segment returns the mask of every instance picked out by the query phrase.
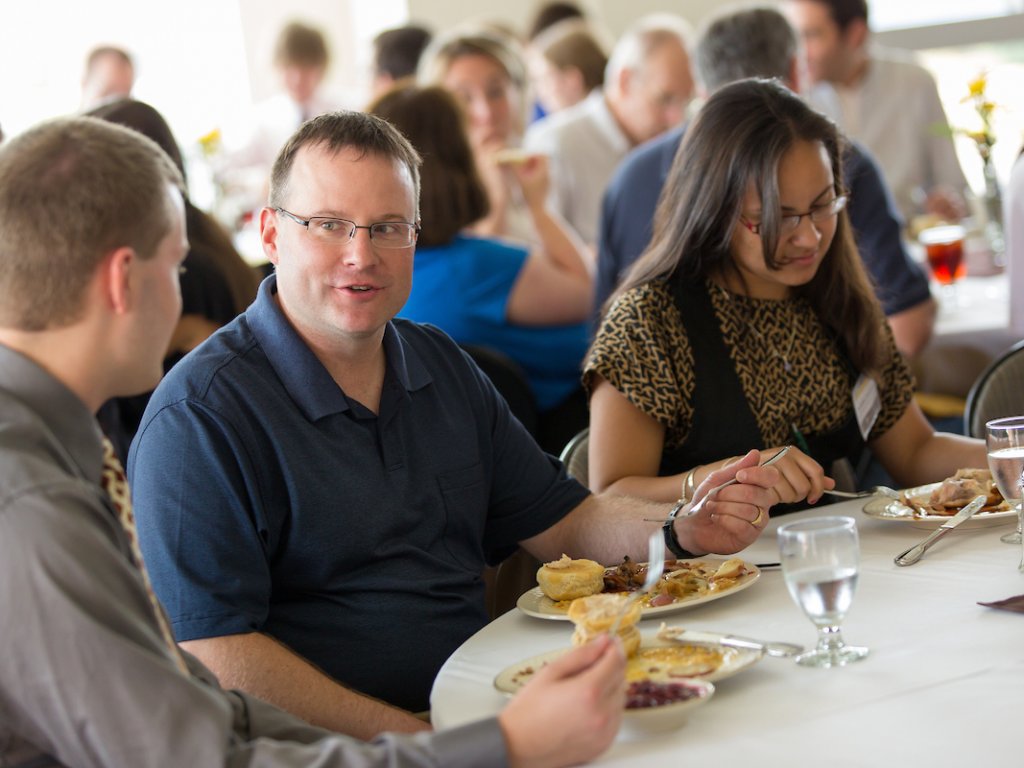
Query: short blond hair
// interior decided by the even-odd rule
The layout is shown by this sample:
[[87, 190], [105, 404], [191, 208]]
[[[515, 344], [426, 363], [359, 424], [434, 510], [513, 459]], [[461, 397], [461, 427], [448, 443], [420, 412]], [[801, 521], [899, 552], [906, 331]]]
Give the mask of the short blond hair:
[[157, 144], [131, 130], [90, 117], [75, 117], [47, 121], [8, 141], [0, 150], [0, 326], [35, 332], [68, 325], [80, 318], [84, 310], [85, 290], [101, 260], [115, 248], [132, 247], [142, 260], [151, 258], [173, 224], [166, 194], [169, 183], [181, 191], [183, 184], [178, 170]]

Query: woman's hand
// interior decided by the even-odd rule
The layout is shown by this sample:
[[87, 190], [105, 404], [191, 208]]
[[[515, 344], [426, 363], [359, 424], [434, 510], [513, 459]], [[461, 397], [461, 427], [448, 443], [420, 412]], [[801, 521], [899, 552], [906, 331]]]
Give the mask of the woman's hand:
[[734, 478], [737, 482], [720, 490], [715, 496], [708, 500], [694, 516], [679, 518], [676, 523], [677, 537], [684, 548], [693, 552], [709, 552], [719, 554], [730, 554], [744, 549], [756, 540], [768, 521], [768, 510], [776, 501], [775, 487], [780, 481], [781, 474], [777, 468], [783, 461], [770, 466], [758, 466], [762, 459], [758, 451], [752, 450], [740, 459], [711, 473], [700, 483], [691, 502], [691, 507], [716, 487]]
[[532, 154], [527, 157], [505, 164], [510, 170], [522, 191], [525, 202], [531, 210], [542, 209], [546, 205], [548, 193], [550, 188], [550, 177], [548, 159], [544, 154]]
[[[779, 481], [771, 487], [777, 498], [772, 504], [801, 502], [806, 499], [808, 503], [813, 504], [819, 501], [825, 489], [832, 490], [835, 485], [834, 480], [825, 475], [824, 469], [813, 459], [793, 445], [786, 455], [773, 465], [779, 472]], [[760, 451], [760, 464], [781, 450], [781, 446]]]

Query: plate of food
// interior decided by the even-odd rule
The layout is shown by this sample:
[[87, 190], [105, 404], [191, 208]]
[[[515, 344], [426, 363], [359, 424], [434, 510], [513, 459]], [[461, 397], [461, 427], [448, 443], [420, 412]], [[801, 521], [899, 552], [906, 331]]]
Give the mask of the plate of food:
[[[626, 673], [627, 693], [623, 725], [624, 729], [642, 732], [680, 727], [689, 710], [707, 700], [715, 692], [712, 682], [735, 674], [760, 660], [764, 651], [726, 646], [715, 642], [674, 640], [662, 630], [642, 636], [636, 626], [642, 612], [638, 604], [630, 604], [624, 593], [599, 593], [574, 600], [568, 614], [575, 627], [571, 641], [573, 646], [580, 646], [617, 625], [617, 634], [627, 655]], [[510, 695], [515, 693], [547, 665], [568, 652], [569, 648], [560, 648], [525, 659], [500, 671], [493, 682], [497, 690]]]
[[[640, 588], [646, 576], [646, 563], [633, 563], [627, 556], [619, 566], [606, 567], [590, 560], [574, 560], [563, 554], [561, 559], [543, 565], [538, 571], [538, 586], [521, 595], [516, 606], [526, 614], [538, 618], [553, 620], [569, 620], [569, 608], [574, 599], [597, 594], [627, 594]], [[699, 558], [691, 560], [671, 560], [666, 562], [664, 573], [656, 588], [637, 603], [641, 619], [651, 618], [719, 599], [747, 588], [760, 578], [760, 570], [754, 565], [737, 558], [721, 560]]]
[[973, 516], [959, 527], [964, 528], [1006, 524], [1016, 519], [1016, 510], [1001, 495], [988, 469], [959, 469], [954, 476], [940, 482], [906, 489], [902, 491], [899, 499], [875, 498], [868, 502], [863, 510], [866, 515], [877, 519], [902, 521], [921, 527], [936, 528], [949, 520], [975, 496], [983, 494], [987, 496], [986, 504]]
[[[697, 678], [712, 682], [730, 677], [758, 662], [763, 656], [763, 652], [752, 649], [743, 649], [710, 642], [677, 642], [659, 639], [655, 633], [644, 633], [637, 653], [627, 659], [626, 674], [627, 684], [640, 681], [663, 683], [686, 678]], [[568, 652], [569, 648], [561, 648], [531, 657], [508, 667], [498, 674], [494, 682], [495, 688], [504, 693], [513, 694], [529, 681], [544, 666]]]

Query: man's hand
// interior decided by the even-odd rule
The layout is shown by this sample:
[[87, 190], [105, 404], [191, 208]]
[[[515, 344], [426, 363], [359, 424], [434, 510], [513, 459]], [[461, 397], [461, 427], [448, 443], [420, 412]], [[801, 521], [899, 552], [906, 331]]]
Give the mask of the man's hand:
[[572, 651], [541, 669], [507, 706], [498, 718], [508, 747], [510, 767], [553, 768], [587, 762], [605, 751], [617, 733], [625, 704], [625, 656], [618, 641], [603, 635], [586, 645]]
[[926, 212], [940, 217], [944, 220], [953, 223], [959, 222], [967, 213], [966, 205], [962, 196], [953, 189], [947, 186], [938, 186], [928, 192], [925, 202], [925, 208]]
[[730, 554], [744, 549], [756, 540], [768, 521], [768, 509], [780, 500], [775, 489], [782, 477], [775, 466], [759, 467], [760, 453], [753, 449], [741, 459], [708, 475], [696, 490], [692, 503], [696, 503], [712, 489], [735, 477], [738, 482], [721, 490], [693, 517], [679, 519], [676, 524], [677, 535], [682, 546], [689, 551]]

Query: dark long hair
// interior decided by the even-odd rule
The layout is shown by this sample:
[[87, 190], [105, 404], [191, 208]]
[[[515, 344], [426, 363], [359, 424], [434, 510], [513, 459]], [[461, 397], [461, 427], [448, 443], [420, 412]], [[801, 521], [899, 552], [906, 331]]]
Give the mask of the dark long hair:
[[[243, 260], [234, 247], [230, 236], [213, 217], [193, 205], [186, 195], [185, 200], [186, 227], [191, 249], [206, 254], [221, 273], [229, 289], [236, 312], [243, 312], [256, 296], [260, 279], [258, 273]], [[185, 179], [185, 169], [180, 149], [166, 121], [158, 111], [147, 103], [127, 98], [104, 104], [91, 111], [89, 115], [133, 129], [156, 142], [170, 158]]]
[[448, 244], [462, 230], [488, 213], [489, 205], [486, 190], [479, 176], [465, 126], [465, 117], [459, 104], [449, 92], [438, 86], [421, 87], [410, 82], [395, 87], [370, 104], [367, 111], [388, 121], [404, 135], [422, 156], [420, 209], [422, 220], [422, 230], [417, 243], [424, 246]]
[[[738, 223], [745, 195], [751, 183], [758, 191], [762, 203], [761, 234], [765, 265], [776, 269], [775, 252], [780, 239], [780, 208], [777, 173], [782, 157], [799, 141], [821, 142], [829, 155], [838, 194], [842, 191], [841, 162], [844, 141], [833, 123], [806, 105], [799, 97], [774, 80], [746, 79], [723, 87], [710, 98], [687, 130], [660, 197], [655, 215], [653, 239], [613, 298], [641, 284], [660, 279], [693, 283], [729, 272], [739, 274], [731, 250], [732, 234]], [[793, 292], [806, 298], [828, 329], [843, 342], [855, 366], [862, 371], [878, 371], [887, 358], [880, 329], [884, 318], [854, 243], [846, 211], [839, 214], [835, 236], [814, 278]]]

